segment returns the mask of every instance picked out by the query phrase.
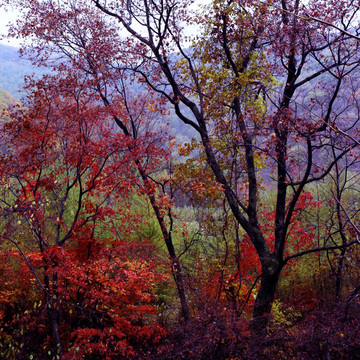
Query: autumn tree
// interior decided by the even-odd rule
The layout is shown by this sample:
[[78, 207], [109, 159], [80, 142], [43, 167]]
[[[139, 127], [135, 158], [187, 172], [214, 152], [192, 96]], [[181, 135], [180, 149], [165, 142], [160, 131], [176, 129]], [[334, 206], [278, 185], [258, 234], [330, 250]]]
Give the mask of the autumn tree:
[[[295, 214], [297, 204], [306, 184], [324, 178], [342, 156], [358, 144], [347, 137], [337, 142], [336, 157], [330, 161], [322, 160], [338, 128], [346, 130], [356, 127], [358, 116], [350, 116], [349, 107], [357, 108], [357, 99], [348, 100], [345, 108], [341, 104], [347, 93], [347, 82], [356, 71], [358, 63], [357, 41], [326, 26], [302, 21], [297, 15], [311, 14], [319, 10], [319, 3], [281, 2], [270, 7], [266, 4], [250, 1], [239, 4], [234, 2], [214, 2], [208, 11], [202, 37], [192, 50], [184, 48], [183, 27], [190, 16], [185, 3], [180, 7], [171, 2], [143, 2], [127, 6], [117, 3], [92, 1], [101, 11], [122, 25], [144, 53], [139, 53], [135, 47], [132, 53], [138, 56], [140, 62], [130, 61], [131, 70], [141, 75], [151, 88], [160, 93], [173, 105], [178, 116], [199, 133], [208, 163], [223, 191], [234, 216], [247, 234], [259, 257], [261, 265], [261, 284], [255, 300], [252, 330], [258, 334], [264, 333], [281, 270], [289, 260], [302, 254], [285, 255], [289, 229]], [[275, 171], [276, 205], [273, 227], [275, 246], [272, 251], [269, 247], [259, 221], [259, 197], [260, 176], [256, 162], [264, 155]], [[225, 139], [221, 150], [231, 146], [237, 150], [232, 157], [242, 156], [243, 173], [237, 167], [237, 172], [247, 184], [247, 197], [244, 201], [235, 195], [233, 174], [224, 162], [214, 142]], [[339, 12], [336, 4], [325, 3], [322, 8], [330, 22], [342, 24], [346, 28], [356, 28], [355, 19], [357, 8], [351, 4]], [[303, 156], [290, 156], [289, 149], [297, 141], [305, 147]], [[315, 85], [315, 96], [303, 98], [298, 105], [298, 95]], [[293, 163], [302, 168], [299, 173], [292, 172]], [[340, 114], [351, 122], [339, 122]], [[186, 115], [185, 108], [190, 110], [191, 115]], [[198, 16], [194, 22], [202, 22]], [[274, 73], [278, 78], [271, 78]]]
[[18, 107], [9, 113], [9, 120], [2, 125], [1, 140], [8, 145], [0, 158], [1, 184], [1, 223], [0, 227], [1, 257], [6, 260], [7, 274], [0, 283], [1, 306], [4, 310], [1, 315], [2, 331], [0, 336], [7, 349], [1, 349], [2, 358], [38, 356], [48, 352], [49, 358], [66, 358], [73, 359], [90, 356], [134, 358], [142, 352], [133, 344], [143, 344], [144, 340], [157, 342], [165, 332], [151, 317], [156, 313], [154, 289], [157, 283], [165, 278], [156, 270], [161, 261], [153, 255], [153, 246], [144, 240], [140, 245], [133, 233], [141, 219], [141, 215], [130, 212], [129, 197], [132, 192], [143, 193], [142, 183], [129, 165], [135, 162], [140, 155], [147, 160], [146, 170], [157, 167], [161, 157], [161, 148], [156, 149], [155, 141], [132, 141], [126, 136], [114, 130], [109, 123], [110, 114], [84, 85], [82, 77], [73, 77], [71, 83], [46, 75], [41, 81], [29, 80], [26, 107]]
[[[143, 86], [139, 85], [133, 91], [129, 91], [129, 86], [134, 83], [139, 83], [139, 78], [129, 75], [117, 65], [124, 61], [128, 52], [127, 44], [121, 43], [116, 27], [112, 27], [96, 9], [89, 7], [86, 12], [78, 11], [80, 3], [72, 2], [68, 6], [58, 8], [52, 3], [33, 2], [28, 4], [29, 13], [36, 17], [43, 11], [48, 13], [47, 21], [31, 25], [27, 30], [33, 31], [39, 41], [34, 49], [28, 53], [31, 59], [40, 66], [47, 66], [70, 82], [73, 76], [80, 72], [87, 79], [86, 85], [99, 99], [112, 116], [113, 120], [123, 134], [130, 139], [140, 142], [140, 136], [145, 136], [158, 131], [160, 141], [170, 140], [164, 126], [154, 125], [156, 116], [163, 114], [168, 110], [164, 108], [164, 100], [158, 96], [150, 93], [140, 96], [138, 94], [144, 90]], [[171, 208], [171, 194], [166, 193], [168, 181], [166, 178], [156, 182], [146, 168], [147, 160], [140, 155], [134, 164], [144, 184], [142, 188], [146, 193], [158, 223], [169, 256], [171, 260], [171, 270], [177, 286], [183, 316], [186, 322], [190, 316], [185, 294], [185, 287], [181, 265], [176, 253], [173, 237], [175, 222]], [[128, 115], [125, 121], [119, 112], [126, 111]]]

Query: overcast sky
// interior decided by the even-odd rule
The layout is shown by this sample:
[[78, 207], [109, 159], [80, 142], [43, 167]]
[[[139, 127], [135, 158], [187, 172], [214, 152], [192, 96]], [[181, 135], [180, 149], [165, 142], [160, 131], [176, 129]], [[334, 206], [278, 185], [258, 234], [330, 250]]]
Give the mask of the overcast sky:
[[[15, 20], [17, 15], [17, 13], [13, 11], [11, 12], [6, 12], [4, 9], [0, 8], [0, 33], [1, 37], [5, 36], [7, 34], [7, 30], [6, 27], [9, 22]], [[0, 40], [0, 43], [13, 46], [17, 46], [19, 45], [19, 41], [15, 39], [10, 39], [4, 38]]]
[[[14, 11], [14, 10], [6, 12], [3, 8], [0, 8], [0, 35], [2, 39], [0, 39], [0, 43], [13, 46], [19, 46], [20, 42], [19, 40], [14, 39], [2, 38], [7, 35], [7, 31], [6, 27], [9, 23], [10, 22], [15, 20], [18, 14], [19, 13]], [[195, 8], [199, 5], [203, 5], [208, 3], [211, 1], [207, 0], [196, 0], [193, 6]], [[191, 34], [194, 30], [192, 28], [192, 30], [188, 29]]]

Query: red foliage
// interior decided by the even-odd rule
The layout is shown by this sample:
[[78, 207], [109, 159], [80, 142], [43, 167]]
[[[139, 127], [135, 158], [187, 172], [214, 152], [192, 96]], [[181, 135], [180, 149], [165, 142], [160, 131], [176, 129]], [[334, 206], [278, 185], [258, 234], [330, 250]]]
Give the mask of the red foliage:
[[18, 343], [17, 349], [19, 356], [31, 353], [40, 357], [44, 348], [54, 351], [48, 336], [51, 332], [49, 325], [48, 310], [54, 308], [59, 310], [59, 323], [64, 359], [81, 359], [86, 355], [99, 356], [104, 359], [125, 358], [135, 358], [160, 340], [165, 334], [165, 330], [156, 322], [155, 285], [165, 278], [156, 270], [155, 262], [142, 259], [129, 259], [129, 248], [127, 244], [113, 243], [92, 240], [92, 245], [98, 250], [85, 260], [75, 247], [51, 247], [42, 254], [38, 252], [25, 255], [40, 278], [47, 276], [56, 280], [45, 292], [41, 292], [33, 273], [17, 252], [2, 252], [1, 256], [6, 262], [7, 275], [3, 277], [0, 286], [2, 336], [7, 336]]
[[[14, 110], [9, 121], [2, 126], [1, 138], [7, 145], [7, 151], [0, 158], [2, 215], [1, 240], [2, 244], [1, 257], [0, 307], [1, 337], [4, 344], [0, 350], [1, 358], [27, 357], [31, 354], [38, 359], [59, 356], [65, 359], [82, 359], [86, 357], [107, 359], [122, 358], [140, 358], [166, 334], [158, 322], [155, 288], [164, 278], [157, 269], [160, 263], [154, 254], [154, 250], [145, 240], [141, 244], [136, 241], [133, 230], [141, 219], [141, 215], [129, 212], [128, 196], [136, 191], [142, 193], [142, 187], [132, 166], [136, 159], [143, 158], [147, 170], [156, 167], [167, 154], [149, 132], [142, 138], [132, 139], [113, 130], [109, 124], [110, 109], [99, 106], [97, 100], [87, 93], [87, 88], [72, 78], [70, 83], [46, 76], [39, 83], [29, 82], [30, 93], [28, 107]], [[69, 85], [78, 91], [71, 93]]]

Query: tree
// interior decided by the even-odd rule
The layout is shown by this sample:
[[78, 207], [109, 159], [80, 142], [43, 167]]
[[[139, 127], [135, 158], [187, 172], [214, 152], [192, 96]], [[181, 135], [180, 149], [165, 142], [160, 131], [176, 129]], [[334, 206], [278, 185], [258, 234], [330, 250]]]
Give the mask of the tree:
[[[127, 199], [132, 192], [144, 193], [141, 183], [130, 165], [140, 156], [147, 160], [146, 170], [157, 167], [163, 152], [150, 137], [140, 142], [130, 141], [128, 137], [115, 131], [109, 124], [109, 111], [98, 105], [98, 99], [88, 92], [81, 77], [71, 79], [71, 83], [47, 75], [38, 82], [29, 81], [28, 87], [29, 94], [27, 105], [13, 110], [1, 131], [2, 142], [7, 144], [6, 152], [1, 154], [0, 168], [1, 176], [1, 256], [8, 259], [6, 264], [10, 277], [1, 282], [0, 291], [3, 300], [1, 306], [7, 308], [2, 319], [2, 340], [9, 338], [9, 348], [2, 352], [2, 357], [42, 356], [44, 349], [54, 358], [58, 356], [71, 359], [82, 358], [87, 354], [92, 356], [133, 358], [146, 351], [133, 345], [146, 338], [150, 344], [159, 340], [164, 334], [163, 328], [151, 319], [156, 312], [154, 287], [164, 278], [156, 268], [162, 263], [153, 254], [153, 248], [144, 240], [139, 246], [133, 229], [141, 219], [139, 215], [130, 213]], [[25, 295], [28, 290], [31, 295], [27, 300]], [[12, 301], [4, 300], [7, 294]], [[20, 335], [12, 328], [19, 329]]]
[[[38, 2], [29, 3], [28, 11], [37, 17], [42, 10], [49, 15], [48, 22], [44, 21], [40, 27], [35, 26], [31, 29], [39, 34], [39, 42], [36, 50], [30, 56], [35, 63], [47, 66], [63, 75], [69, 80], [79, 72], [88, 79], [86, 85], [90, 88], [112, 115], [114, 121], [125, 136], [138, 142], [140, 134], [144, 135], [148, 131], [152, 131], [143, 119], [150, 112], [164, 113], [164, 101], [157, 96], [149, 94], [141, 98], [127, 91], [129, 84], [139, 81], [135, 78], [127, 75], [115, 65], [126, 58], [121, 54], [128, 51], [117, 41], [119, 37], [115, 29], [108, 25], [99, 12], [88, 7], [84, 13], [77, 10], [79, 4], [85, 6], [85, 2], [81, 3], [70, 2], [68, 6], [56, 8], [55, 4]], [[190, 316], [185, 294], [184, 280], [180, 262], [177, 257], [172, 236], [174, 221], [170, 205], [172, 201], [161, 201], [169, 197], [164, 192], [158, 202], [156, 191], [160, 184], [155, 182], [146, 168], [146, 161], [140, 156], [134, 164], [143, 182], [143, 188], [147, 195], [152, 207], [161, 231], [171, 262], [171, 267], [181, 303], [183, 318], [187, 321]], [[128, 115], [125, 121], [119, 113], [119, 109], [127, 111]], [[48, 57], [54, 50], [56, 54], [52, 59]], [[166, 137], [166, 131], [160, 138], [163, 142]], [[157, 131], [164, 131], [164, 127], [158, 127]], [[58, 56], [59, 62], [52, 61]], [[51, 37], [53, 44], [47, 42]], [[49, 51], [44, 50], [50, 45]], [[166, 212], [163, 205], [167, 208]]]
[[[49, 52], [41, 51], [55, 49], [66, 55], [78, 54], [77, 67], [86, 71], [92, 63], [98, 63], [96, 76], [112, 70], [113, 84], [107, 90], [115, 88], [122, 80], [114, 74], [137, 78], [170, 104], [179, 118], [198, 133], [208, 165], [214, 176], [238, 225], [242, 228], [259, 258], [261, 279], [254, 306], [249, 357], [256, 357], [265, 334], [281, 271], [291, 259], [329, 248], [341, 248], [345, 245], [321, 246], [287, 255], [286, 251], [289, 241], [289, 231], [295, 219], [299, 200], [307, 185], [324, 179], [341, 159], [358, 145], [357, 136], [358, 112], [357, 85], [351, 80], [356, 76], [359, 63], [358, 40], [346, 33], [358, 33], [356, 3], [326, 2], [277, 1], [270, 4], [251, 0], [239, 2], [229, 1], [215, 1], [200, 14], [194, 14], [188, 1], [179, 4], [173, 0], [107, 1], [93, 0], [64, 3], [28, 0], [23, 8], [27, 14], [19, 24], [18, 30], [22, 35], [34, 34], [38, 51], [36, 55], [41, 62]], [[263, 184], [276, 189], [275, 211], [272, 223], [266, 223], [274, 239], [274, 248], [269, 248], [260, 215], [263, 211], [259, 197]], [[185, 27], [190, 24], [198, 25], [198, 37], [189, 43]], [[96, 14], [97, 23], [90, 27], [83, 21]], [[272, 171], [259, 171], [261, 158]], [[322, 23], [304, 21], [304, 17], [322, 18]], [[290, 152], [296, 144], [302, 148], [301, 152]], [[340, 33], [326, 23], [330, 23], [344, 30]], [[358, 242], [353, 240], [346, 243], [347, 248]], [[64, 23], [65, 18], [79, 20]], [[239, 183], [245, 196], [239, 195]], [[333, 148], [335, 156], [327, 158]], [[90, 59], [85, 68], [81, 65]]]

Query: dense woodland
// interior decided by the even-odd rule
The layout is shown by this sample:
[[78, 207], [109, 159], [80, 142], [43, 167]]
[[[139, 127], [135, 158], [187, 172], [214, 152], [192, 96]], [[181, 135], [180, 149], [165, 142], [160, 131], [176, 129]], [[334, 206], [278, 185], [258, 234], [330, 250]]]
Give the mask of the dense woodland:
[[42, 70], [25, 77], [20, 102], [1, 92], [2, 119], [0, 133], [0, 359], [218, 359], [236, 360], [295, 359], [360, 359], [360, 224], [359, 122], [360, 118], [360, 30], [358, 1], [302, 0], [212, 0], [201, 6], [189, 0], [1, 0], [0, 6], [17, 8], [21, 14], [8, 35], [25, 40], [20, 55]]

